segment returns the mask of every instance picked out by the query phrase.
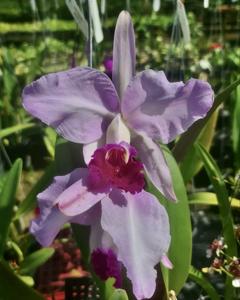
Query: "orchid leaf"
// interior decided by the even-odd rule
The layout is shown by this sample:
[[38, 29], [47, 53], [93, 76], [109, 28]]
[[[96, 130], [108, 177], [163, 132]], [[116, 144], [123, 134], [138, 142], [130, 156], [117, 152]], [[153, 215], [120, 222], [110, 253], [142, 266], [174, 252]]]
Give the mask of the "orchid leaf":
[[196, 282], [199, 285], [203, 288], [210, 298], [212, 300], [220, 300], [220, 297], [215, 289], [208, 280], [209, 279], [205, 278], [203, 274], [192, 266], [191, 267], [189, 273], [189, 278]]
[[171, 153], [167, 147], [163, 147], [165, 157], [171, 172], [174, 188], [178, 201], [177, 203], [167, 200], [157, 191], [155, 187], [150, 186], [150, 192], [156, 195], [161, 203], [166, 209], [168, 213], [171, 231], [171, 243], [168, 255], [174, 267], [171, 271], [164, 268], [163, 273], [165, 285], [168, 290], [174, 290], [178, 294], [187, 279], [191, 262], [192, 246], [192, 239], [191, 226], [190, 213], [186, 191], [183, 179], [181, 173], [177, 164]]
[[202, 145], [198, 144], [197, 143], [196, 147], [203, 161], [205, 169], [212, 184], [216, 193], [219, 206], [219, 211], [223, 229], [223, 233], [225, 242], [228, 246], [226, 250], [227, 254], [231, 256], [237, 256], [237, 250], [234, 232], [233, 225], [233, 220], [231, 212], [231, 204], [229, 200], [228, 192], [225, 184], [224, 179], [215, 161]]
[[238, 86], [236, 90], [236, 91], [234, 99], [235, 104], [234, 105], [232, 123], [232, 136], [233, 150], [235, 154], [235, 163], [237, 168], [240, 168], [240, 117], [239, 119], [240, 113], [240, 86]]
[[21, 279], [16, 275], [14, 273], [8, 266], [5, 262], [0, 260], [0, 295], [1, 299], [8, 300], [8, 299], [15, 300], [23, 299], [36, 300], [44, 300], [44, 297], [42, 296], [33, 289], [24, 283], [22, 279]]
[[19, 277], [27, 286], [32, 287], [34, 286], [34, 279], [30, 276], [22, 276], [18, 275], [18, 279]]
[[18, 219], [19, 217], [28, 213], [33, 210], [36, 206], [36, 197], [38, 193], [39, 193], [49, 185], [52, 180], [54, 175], [56, 171], [55, 170], [56, 168], [55, 163], [51, 163], [45, 171], [45, 172], [32, 189], [26, 197], [21, 203], [18, 208], [17, 212], [14, 218], [14, 219]]
[[[237, 257], [237, 248], [234, 231], [232, 214], [231, 211], [231, 206], [226, 186], [222, 175], [219, 168], [214, 160], [204, 147], [197, 143], [196, 147], [203, 161], [205, 169], [212, 184], [216, 193], [219, 206], [220, 217], [222, 224], [223, 234], [224, 240], [227, 245], [226, 254], [232, 257], [235, 256]], [[225, 299], [232, 299], [233, 295], [233, 288], [231, 278], [227, 277], [226, 281], [225, 290]]]
[[[217, 196], [215, 193], [205, 192], [200, 192], [196, 193], [189, 195], [189, 204], [192, 205], [218, 205], [218, 201]], [[229, 197], [229, 203], [230, 203], [232, 208], [235, 208], [240, 209], [240, 199]]]
[[36, 124], [32, 123], [28, 123], [26, 124], [21, 124], [6, 128], [0, 130], [0, 139], [2, 139], [12, 134], [17, 133], [20, 131], [31, 128], [36, 127]]
[[1, 214], [0, 223], [1, 232], [0, 237], [0, 256], [2, 256], [4, 249], [8, 233], [9, 226], [11, 222], [11, 220], [13, 213], [13, 207], [15, 203], [15, 195], [18, 187], [21, 174], [22, 170], [22, 161], [21, 159], [17, 159], [10, 170], [5, 181], [5, 183], [2, 189], [0, 196], [0, 216]]
[[179, 162], [182, 161], [185, 156], [191, 147], [197, 139], [202, 130], [205, 126], [211, 116], [216, 110], [225, 100], [229, 98], [229, 96], [236, 88], [240, 83], [240, 79], [239, 77], [236, 81], [231, 84], [216, 96], [215, 99], [214, 103], [212, 107], [205, 118], [199, 120], [194, 123], [180, 138], [173, 149], [173, 154], [178, 163]]
[[110, 279], [109, 277], [105, 283], [105, 292], [104, 290], [105, 296], [104, 294], [105, 298], [105, 299], [109, 299], [115, 292], [114, 284], [115, 282], [115, 278], [110, 277]]
[[90, 227], [84, 226], [77, 224], [71, 224], [72, 229], [77, 245], [81, 250], [82, 257], [85, 265], [88, 265], [89, 258], [90, 252], [89, 243]]
[[43, 140], [44, 138], [44, 143], [48, 151], [49, 155], [53, 158], [54, 158], [55, 150], [56, 137], [56, 133], [51, 127], [47, 127], [45, 130], [45, 134]]
[[33, 275], [37, 268], [41, 266], [43, 264], [53, 255], [55, 250], [52, 248], [43, 248], [41, 249], [36, 251], [25, 257], [20, 266], [19, 274], [24, 275]]
[[[192, 145], [183, 160], [180, 165], [180, 167], [184, 180], [185, 184], [186, 183], [201, 170], [203, 164], [194, 146]], [[197, 140], [200, 143], [209, 151], [212, 144], [212, 139], [213, 141], [218, 115], [218, 110], [216, 110], [210, 118], [209, 120], [200, 134]]]

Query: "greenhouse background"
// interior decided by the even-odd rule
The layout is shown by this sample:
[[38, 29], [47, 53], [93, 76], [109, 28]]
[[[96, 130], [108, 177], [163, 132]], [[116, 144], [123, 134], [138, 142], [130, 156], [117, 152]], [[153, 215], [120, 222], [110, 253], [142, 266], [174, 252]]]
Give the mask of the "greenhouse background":
[[169, 82], [188, 81], [191, 77], [210, 83], [215, 95], [215, 103], [201, 124], [198, 120], [187, 131], [163, 148], [173, 154], [166, 157], [173, 179], [173, 186], [179, 201], [174, 208], [168, 207], [167, 200], [149, 184], [148, 191], [153, 191], [169, 215], [172, 243], [169, 254], [174, 266], [172, 273], [158, 266], [157, 288], [155, 293], [150, 299], [167, 300], [240, 299], [240, 213], [240, 11], [240, 0], [126, 0], [119, 1], [101, 0], [0, 0], [0, 300], [30, 299], [78, 299], [125, 300], [136, 299], [129, 280], [125, 278], [123, 286], [116, 289], [111, 279], [101, 282], [92, 269], [89, 257], [89, 227], [67, 223], [50, 246], [43, 248], [29, 231], [31, 220], [39, 215], [40, 211], [37, 205], [37, 195], [48, 187], [54, 176], [65, 175], [77, 167], [83, 167], [82, 145], [66, 141], [58, 136], [54, 129], [46, 126], [27, 112], [22, 105], [22, 92], [25, 86], [47, 74], [88, 66], [99, 70], [112, 79], [113, 42], [116, 23], [121, 10], [127, 10], [131, 15], [135, 33], [136, 53], [136, 73], [149, 69], [164, 71]]

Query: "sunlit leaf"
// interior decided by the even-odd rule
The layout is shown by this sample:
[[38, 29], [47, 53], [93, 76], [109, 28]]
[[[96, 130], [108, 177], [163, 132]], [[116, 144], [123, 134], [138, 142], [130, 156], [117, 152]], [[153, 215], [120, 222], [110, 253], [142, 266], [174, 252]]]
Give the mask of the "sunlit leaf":
[[55, 250], [52, 248], [43, 248], [41, 249], [36, 251], [25, 257], [21, 264], [20, 265], [19, 274], [24, 275], [33, 275], [37, 268], [43, 264], [53, 255]]
[[27, 286], [32, 287], [34, 286], [34, 279], [30, 276], [24, 276], [18, 275], [18, 276]]
[[47, 127], [45, 130], [44, 141], [46, 147], [48, 151], [48, 152], [52, 158], [54, 158], [55, 152], [56, 137], [56, 133], [51, 127]]
[[0, 130], [0, 137], [1, 139], [6, 137], [12, 134], [17, 133], [23, 130], [31, 128], [38, 126], [37, 125], [33, 123], [29, 123], [25, 124], [21, 124], [6, 128]]
[[[195, 205], [218, 205], [218, 201], [217, 196], [215, 193], [205, 192], [198, 192], [189, 195], [189, 204], [193, 205], [197, 204]], [[232, 198], [234, 197], [229, 197], [229, 202], [232, 208], [235, 208], [240, 209], [240, 199]]]

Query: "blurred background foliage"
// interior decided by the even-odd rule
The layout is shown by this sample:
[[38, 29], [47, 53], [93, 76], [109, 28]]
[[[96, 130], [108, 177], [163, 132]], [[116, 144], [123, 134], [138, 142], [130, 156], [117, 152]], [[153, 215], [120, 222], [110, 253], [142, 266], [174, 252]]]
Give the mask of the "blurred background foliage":
[[[0, 194], [9, 197], [11, 204], [9, 213], [13, 218], [11, 224], [4, 224], [6, 231], [5, 252], [16, 260], [15, 272], [21, 280], [25, 280], [29, 285], [33, 285], [31, 277], [36, 268], [54, 254], [50, 249], [40, 253], [33, 239], [26, 230], [36, 205], [36, 194], [48, 185], [56, 171], [53, 161], [56, 138], [55, 132], [32, 119], [21, 107], [21, 92], [24, 86], [44, 74], [68, 69], [74, 66], [87, 66], [86, 42], [67, 7], [64, 0], [0, 0], [0, 178]], [[105, 13], [100, 9], [102, 1], [98, 1], [104, 38], [102, 42], [93, 44], [93, 67], [104, 71], [103, 61], [107, 57], [111, 56], [114, 30], [117, 17], [121, 10], [126, 9], [131, 12], [136, 36], [137, 56], [137, 71], [149, 68], [166, 71], [169, 80], [187, 80], [191, 77], [200, 78], [210, 82], [217, 93], [234, 81], [240, 75], [240, 1], [228, 0], [209, 1], [209, 8], [203, 8], [203, 1], [184, 0], [191, 34], [191, 43], [184, 43], [181, 30], [175, 22], [176, 12], [176, 3], [172, 0], [161, 1], [160, 11], [153, 11], [153, 0], [106, 1]], [[240, 89], [238, 88], [226, 100], [212, 119], [208, 128], [198, 142], [204, 141], [204, 147], [213, 154], [220, 169], [230, 196], [239, 198], [240, 140]], [[193, 148], [186, 161], [182, 163], [181, 170], [189, 192], [214, 191], [214, 188], [206, 176], [207, 172], [201, 169], [202, 163]], [[200, 215], [194, 215], [193, 224], [201, 223], [203, 219]], [[87, 16], [86, 4], [84, 0], [77, 1]], [[5, 189], [6, 183], [17, 188], [12, 193]], [[38, 262], [31, 270], [32, 258]], [[189, 168], [189, 161], [194, 162], [194, 168]], [[217, 230], [207, 239], [210, 240], [219, 228], [217, 224]], [[209, 200], [203, 203], [207, 206], [211, 204]], [[200, 268], [196, 254], [196, 266]], [[23, 160], [13, 163], [19, 157]], [[215, 206], [210, 212], [217, 212]], [[212, 194], [216, 205], [216, 195]], [[15, 201], [11, 202], [12, 197]]]

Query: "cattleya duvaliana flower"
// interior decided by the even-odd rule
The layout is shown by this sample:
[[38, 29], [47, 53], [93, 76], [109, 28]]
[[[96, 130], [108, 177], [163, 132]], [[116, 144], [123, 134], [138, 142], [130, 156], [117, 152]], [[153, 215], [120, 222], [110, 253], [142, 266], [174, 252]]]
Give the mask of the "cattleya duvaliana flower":
[[187, 130], [190, 125], [197, 120], [204, 117], [212, 105], [213, 99], [213, 91], [208, 83], [200, 80], [191, 79], [185, 84], [181, 82], [169, 83], [163, 71], [144, 70], [135, 76], [135, 50], [134, 33], [130, 15], [123, 10], [118, 19], [114, 36], [112, 82], [107, 75], [95, 69], [87, 67], [71, 69], [67, 71], [50, 74], [42, 77], [26, 87], [23, 92], [23, 105], [28, 112], [56, 130], [60, 135], [72, 142], [84, 144], [83, 148], [85, 163], [89, 162], [93, 153], [98, 147], [107, 143], [119, 143], [123, 140], [135, 146], [149, 178], [152, 182], [166, 198], [175, 200], [176, 197], [173, 190], [171, 176], [162, 152], [157, 142], [168, 143], [176, 138], [176, 136]]
[[171, 175], [158, 142], [167, 144], [190, 127], [193, 122], [205, 116], [213, 103], [213, 91], [208, 83], [191, 78], [186, 84], [182, 82], [170, 83], [162, 71], [147, 70], [135, 75], [135, 50], [134, 33], [130, 15], [123, 11], [118, 18], [114, 38], [112, 82], [107, 75], [93, 68], [85, 67], [47, 75], [27, 86], [23, 92], [23, 105], [28, 112], [54, 128], [62, 136], [70, 141], [83, 144], [83, 155], [88, 168], [80, 168], [64, 176], [55, 177], [53, 184], [38, 196], [40, 211], [40, 217], [31, 223], [31, 231], [42, 245], [49, 245], [65, 222], [70, 222], [91, 225], [90, 243], [92, 255], [91, 261], [95, 271], [102, 279], [112, 276], [116, 278], [116, 286], [120, 286], [120, 269], [122, 265], [126, 268], [128, 277], [132, 283], [134, 293], [137, 299], [151, 298], [156, 288], [156, 271], [154, 267], [160, 260], [168, 267], [172, 266], [166, 255], [170, 242], [169, 223], [165, 209], [152, 194], [144, 191], [144, 182], [143, 168], [152, 182], [166, 198], [175, 201], [176, 197], [173, 189]]

